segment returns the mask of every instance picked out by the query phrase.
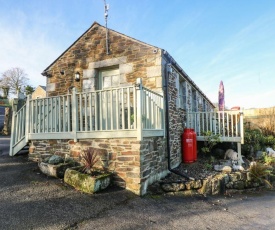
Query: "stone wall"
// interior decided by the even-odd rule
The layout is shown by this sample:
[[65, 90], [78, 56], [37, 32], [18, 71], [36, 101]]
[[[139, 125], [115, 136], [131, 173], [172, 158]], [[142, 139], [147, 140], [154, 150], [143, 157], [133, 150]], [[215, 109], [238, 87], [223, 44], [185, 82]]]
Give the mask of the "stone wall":
[[45, 89], [44, 89], [40, 86], [38, 86], [32, 94], [31, 97], [32, 95], [32, 99], [43, 98], [47, 97], [46, 96], [46, 92]]
[[183, 131], [184, 127], [185, 111], [182, 109], [177, 107], [178, 93], [176, 86], [176, 77], [174, 73], [175, 72], [169, 72], [169, 77], [168, 75], [169, 83], [169, 95], [168, 99], [169, 107], [169, 120], [170, 144], [171, 168], [175, 168], [176, 167], [180, 164], [182, 160], [181, 147], [181, 138]]
[[[178, 192], [187, 195], [201, 194], [206, 195], [221, 195], [244, 191], [247, 190], [256, 189], [260, 187], [267, 186], [264, 181], [260, 181], [252, 178], [250, 172], [236, 172], [232, 173], [226, 174], [221, 173], [216, 175], [210, 176], [204, 179], [200, 180], [189, 181], [168, 183], [161, 183], [160, 188], [165, 192]], [[266, 179], [274, 186], [275, 182], [275, 177], [273, 175]]]
[[97, 152], [101, 159], [100, 166], [104, 165], [106, 167], [112, 172], [114, 172], [114, 183], [119, 186], [127, 189], [139, 195], [144, 195], [147, 191], [147, 186], [161, 178], [167, 174], [167, 169], [166, 156], [164, 151], [165, 145], [163, 138], [147, 138], [142, 141], [138, 141], [134, 138], [128, 138], [126, 139], [92, 139], [80, 140], [79, 142], [75, 142], [72, 140], [46, 140], [32, 141], [31, 144], [29, 158], [36, 161], [53, 154], [59, 155], [64, 157], [66, 155], [71, 157], [80, 162], [82, 151], [90, 147], [94, 148]]
[[[162, 92], [161, 59], [162, 51], [155, 47], [131, 38], [109, 29], [109, 49], [110, 53], [106, 55], [106, 32], [105, 28], [95, 22], [92, 27], [84, 34], [63, 54], [45, 71], [50, 75], [47, 80], [47, 88], [48, 96], [62, 95], [67, 94], [70, 87], [76, 87], [79, 92], [90, 89], [91, 90], [98, 88], [98, 71], [101, 69], [114, 67], [119, 69], [120, 79], [120, 86], [131, 85], [135, 82], [137, 78], [142, 78], [144, 86]], [[80, 81], [76, 82], [74, 78], [75, 71], [80, 73]]]

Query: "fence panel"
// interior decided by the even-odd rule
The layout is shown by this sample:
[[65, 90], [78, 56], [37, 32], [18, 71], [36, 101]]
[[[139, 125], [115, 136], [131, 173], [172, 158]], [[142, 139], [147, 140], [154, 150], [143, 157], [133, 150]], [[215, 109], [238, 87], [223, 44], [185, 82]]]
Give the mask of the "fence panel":
[[222, 136], [220, 137], [225, 137], [230, 138], [239, 137], [243, 138], [241, 133], [242, 133], [243, 124], [242, 123], [242, 112], [240, 111], [217, 111], [215, 112], [191, 112], [187, 113], [187, 127], [194, 128], [198, 136], [203, 136], [205, 131], [210, 131], [214, 134], [218, 134]]

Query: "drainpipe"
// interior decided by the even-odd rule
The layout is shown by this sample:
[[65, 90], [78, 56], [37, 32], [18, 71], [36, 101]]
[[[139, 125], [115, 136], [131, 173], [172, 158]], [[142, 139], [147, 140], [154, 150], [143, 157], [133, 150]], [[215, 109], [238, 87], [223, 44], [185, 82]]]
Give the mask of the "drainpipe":
[[194, 178], [190, 177], [183, 173], [178, 171], [179, 170], [173, 169], [171, 167], [171, 162], [170, 143], [170, 135], [169, 116], [169, 101], [168, 103], [169, 96], [169, 74], [172, 70], [171, 65], [173, 64], [169, 63], [165, 65], [165, 104], [165, 110], [166, 135], [167, 140], [166, 142], [167, 146], [168, 164], [168, 170], [171, 172], [184, 177], [189, 180], [194, 180]]

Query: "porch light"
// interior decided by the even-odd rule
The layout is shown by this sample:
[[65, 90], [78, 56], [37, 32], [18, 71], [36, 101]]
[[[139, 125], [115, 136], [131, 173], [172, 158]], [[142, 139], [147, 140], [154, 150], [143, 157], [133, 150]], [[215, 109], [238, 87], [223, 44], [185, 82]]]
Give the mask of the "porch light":
[[80, 81], [80, 74], [81, 73], [77, 72], [75, 74], [75, 81], [78, 81], [76, 82]]

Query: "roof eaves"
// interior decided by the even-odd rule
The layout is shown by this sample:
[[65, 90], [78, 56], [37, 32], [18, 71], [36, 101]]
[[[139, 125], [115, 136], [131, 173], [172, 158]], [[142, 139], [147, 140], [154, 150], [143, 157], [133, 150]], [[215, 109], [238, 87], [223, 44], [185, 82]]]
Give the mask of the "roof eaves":
[[[47, 72], [50, 67], [61, 57], [73, 46], [90, 30], [94, 25], [97, 25], [105, 28], [105, 27], [101, 25], [97, 22], [94, 22], [91, 27], [88, 28], [75, 42], [71, 45], [60, 55], [41, 73], [43, 76], [47, 76]], [[132, 37], [128, 36], [124, 34], [108, 28], [108, 30], [118, 34], [124, 37], [132, 40], [141, 44], [155, 48], [160, 49], [159, 47], [151, 45], [147, 43], [141, 41]]]
[[164, 55], [165, 55], [174, 67], [189, 81], [193, 87], [201, 93], [203, 97], [209, 101], [211, 105], [215, 108], [214, 104], [211, 101], [200, 89], [195, 83], [188, 75], [179, 65], [171, 55], [165, 50], [163, 50]]

